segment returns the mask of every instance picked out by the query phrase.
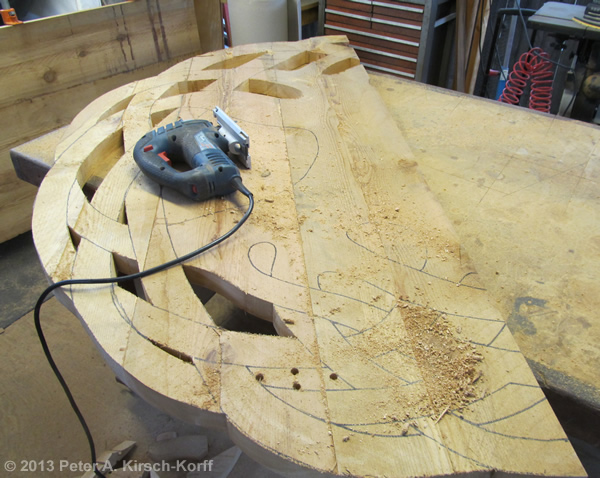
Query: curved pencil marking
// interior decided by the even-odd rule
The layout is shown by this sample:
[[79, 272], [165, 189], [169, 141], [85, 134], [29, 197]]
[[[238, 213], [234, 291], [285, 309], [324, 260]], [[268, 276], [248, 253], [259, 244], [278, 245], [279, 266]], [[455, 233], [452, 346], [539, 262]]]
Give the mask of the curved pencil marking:
[[477, 273], [473, 271], [472, 271], [467, 273], [457, 282], [457, 286], [465, 287], [478, 288], [473, 286], [468, 286], [462, 283], [468, 277], [472, 275], [477, 275]]
[[284, 132], [288, 129], [294, 129], [304, 131], [310, 133], [313, 137], [315, 141], [316, 147], [316, 151], [315, 155], [310, 163], [310, 164], [304, 173], [297, 181], [293, 182], [293, 185], [296, 186], [307, 177], [319, 157], [320, 147], [319, 141], [317, 136], [312, 130], [305, 128], [301, 127], [289, 126], [284, 126]]
[[335, 274], [338, 272], [336, 271], [321, 271], [317, 276], [317, 286], [318, 290], [323, 291], [323, 289], [321, 285], [321, 277], [326, 274]]
[[[272, 278], [273, 276], [273, 271], [277, 258], [277, 248], [274, 243], [264, 241], [253, 244], [248, 250], [248, 254], [247, 255], [251, 265], [258, 271]], [[271, 262], [267, 272], [262, 268], [257, 265], [257, 261], [253, 260], [253, 252], [257, 248], [264, 245], [272, 247], [272, 253]], [[256, 252], [256, 254], [260, 254], [260, 252]]]
[[[476, 290], [485, 291], [486, 289], [481, 287], [462, 284], [443, 277], [441, 277], [423, 270], [427, 262], [424, 265], [421, 269], [409, 265], [396, 260], [389, 257], [383, 256], [370, 249], [356, 240], [351, 237], [348, 231], [346, 231], [346, 236], [349, 241], [361, 248], [378, 257], [386, 260], [395, 264], [397, 264], [412, 270], [425, 274], [430, 277], [437, 279], [441, 281], [447, 282]], [[474, 272], [470, 272], [465, 275], [461, 281], [466, 277], [471, 274], [475, 274]]]

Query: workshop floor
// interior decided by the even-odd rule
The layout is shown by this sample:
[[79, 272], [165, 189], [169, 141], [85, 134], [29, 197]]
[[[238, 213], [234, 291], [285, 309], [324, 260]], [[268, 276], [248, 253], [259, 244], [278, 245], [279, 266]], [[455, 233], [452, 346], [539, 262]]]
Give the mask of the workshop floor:
[[[50, 460], [58, 465], [61, 459], [73, 463], [89, 461], [89, 452], [84, 434], [60, 387], [44, 357], [34, 328], [32, 311], [38, 296], [47, 284], [33, 245], [31, 234], [25, 234], [0, 245], [0, 471], [8, 459], [17, 463], [17, 470], [10, 477], [48, 476], [75, 477], [83, 473], [53, 471], [44, 474], [19, 471], [23, 461], [46, 462]], [[224, 431], [205, 429], [175, 420], [145, 403], [116, 381], [112, 371], [107, 367], [77, 319], [52, 297], [43, 307], [42, 324], [52, 353], [91, 429], [98, 454], [126, 440], [136, 440], [137, 446], [129, 458], [138, 463], [151, 463], [147, 452], [159, 434], [175, 431], [179, 436], [206, 435], [209, 442], [208, 460], [233, 445]], [[600, 476], [600, 418], [598, 414], [582, 408], [561, 397], [548, 393], [548, 398], [590, 476]], [[278, 477], [243, 454], [229, 476], [234, 477]], [[186, 477], [185, 473], [161, 473], [159, 477]]]

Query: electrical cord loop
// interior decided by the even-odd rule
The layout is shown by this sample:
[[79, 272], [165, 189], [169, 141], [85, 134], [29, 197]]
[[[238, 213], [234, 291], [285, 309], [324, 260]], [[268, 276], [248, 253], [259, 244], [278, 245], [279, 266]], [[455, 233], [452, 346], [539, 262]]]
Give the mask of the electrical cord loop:
[[86, 285], [113, 284], [143, 278], [160, 272], [182, 263], [208, 250], [224, 241], [238, 231], [252, 213], [254, 206], [254, 199], [252, 194], [242, 183], [241, 179], [235, 177], [232, 186], [246, 196], [249, 202], [248, 207], [242, 218], [227, 232], [218, 238], [194, 251], [155, 267], [136, 273], [118, 277], [83, 279], [69, 279], [57, 282], [48, 286], [40, 296], [34, 308], [34, 322], [38, 337], [46, 358], [61, 386], [86, 435], [90, 451], [91, 461], [95, 475], [100, 478], [106, 478], [97, 467], [95, 446], [91, 432], [67, 384], [57, 366], [51, 354], [41, 326], [41, 309], [47, 297], [56, 289], [70, 285]]

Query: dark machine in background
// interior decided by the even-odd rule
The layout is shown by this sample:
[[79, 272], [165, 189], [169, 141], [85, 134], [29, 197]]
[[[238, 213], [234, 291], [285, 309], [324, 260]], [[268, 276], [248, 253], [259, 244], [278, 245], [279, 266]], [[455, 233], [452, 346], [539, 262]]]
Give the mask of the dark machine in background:
[[[554, 91], [550, 113], [570, 117], [589, 122], [600, 122], [596, 117], [600, 98], [600, 22], [597, 17], [600, 10], [600, 0], [571, 2], [546, 2], [539, 0], [508, 0], [492, 2], [487, 31], [482, 46], [481, 64], [475, 89], [475, 95], [495, 99], [500, 96], [508, 75], [520, 56], [532, 47], [539, 47], [548, 53], [554, 71], [553, 86]], [[526, 107], [530, 91], [528, 86], [521, 97], [520, 105]]]

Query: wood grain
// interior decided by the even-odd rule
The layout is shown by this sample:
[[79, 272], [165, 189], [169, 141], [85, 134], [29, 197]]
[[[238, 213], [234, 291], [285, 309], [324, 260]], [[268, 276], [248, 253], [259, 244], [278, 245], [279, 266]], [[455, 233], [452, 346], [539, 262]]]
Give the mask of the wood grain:
[[545, 386], [595, 409], [600, 409], [600, 389], [598, 385], [600, 365], [600, 325], [597, 312], [600, 307], [600, 240], [599, 129], [593, 125], [455, 93], [426, 85], [417, 85], [388, 76], [371, 74], [371, 82], [378, 90], [398, 126], [409, 143], [421, 170], [457, 231], [463, 245], [468, 251], [485, 286], [501, 312], [540, 382]]
[[[123, 84], [157, 74], [167, 68], [193, 55], [222, 47], [222, 35], [215, 33], [214, 23], [220, 26], [219, 1], [198, 2], [197, 8], [206, 8], [205, 15], [199, 15], [202, 23], [196, 24], [195, 1], [153, 0], [146, 2], [131, 2], [27, 22], [23, 24], [0, 29], [0, 41], [4, 46], [5, 52], [0, 59], [0, 87], [3, 94], [0, 98], [0, 129], [4, 132], [0, 141], [0, 216], [2, 223], [0, 243], [30, 229], [31, 211], [35, 190], [17, 179], [9, 161], [9, 149], [69, 123], [80, 110], [96, 97]], [[204, 33], [201, 41], [198, 33], [199, 27]]]
[[[208, 118], [215, 104], [223, 108], [252, 138], [253, 170], [243, 172], [244, 183], [256, 194], [256, 210], [246, 225], [230, 240], [191, 261], [145, 279], [128, 291], [119, 286], [75, 287], [59, 292], [59, 299], [79, 317], [117, 375], [146, 400], [173, 415], [197, 423], [226, 426], [237, 445], [256, 460], [281, 473], [298, 476], [326, 474], [362, 476], [492, 476], [581, 476], [585, 474], [499, 312], [495, 309], [441, 207], [421, 177], [408, 146], [344, 37], [322, 37], [301, 42], [242, 46], [190, 59], [151, 79], [129, 84], [101, 97], [77, 116], [57, 149], [56, 163], [40, 187], [34, 213], [34, 237], [43, 265], [53, 281], [69, 277], [102, 277], [147, 269], [198, 248], [231, 228], [247, 206], [239, 195], [195, 204], [143, 178], [130, 155], [134, 144], [148, 129], [182, 118]], [[259, 321], [271, 322], [276, 335], [245, 333], [217, 325], [196, 293], [205, 288], [225, 297]], [[83, 191], [92, 184], [96, 189], [91, 200]]]

